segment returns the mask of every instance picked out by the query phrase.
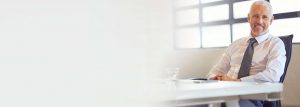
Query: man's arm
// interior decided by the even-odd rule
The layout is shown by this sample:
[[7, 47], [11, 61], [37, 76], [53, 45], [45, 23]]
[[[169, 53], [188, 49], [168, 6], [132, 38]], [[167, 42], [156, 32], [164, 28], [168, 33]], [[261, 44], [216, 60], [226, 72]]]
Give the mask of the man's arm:
[[230, 58], [229, 54], [230, 48], [229, 46], [223, 54], [222, 54], [221, 58], [217, 63], [209, 72], [207, 76], [208, 79], [212, 79], [216, 80], [217, 78], [226, 74], [230, 68]]

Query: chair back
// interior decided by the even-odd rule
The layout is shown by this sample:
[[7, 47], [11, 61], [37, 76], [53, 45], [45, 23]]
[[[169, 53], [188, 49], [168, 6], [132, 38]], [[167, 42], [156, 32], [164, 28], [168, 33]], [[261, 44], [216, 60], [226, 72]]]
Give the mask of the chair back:
[[279, 82], [282, 83], [283, 83], [285, 78], [288, 67], [291, 57], [292, 47], [292, 43], [293, 35], [288, 35], [286, 36], [280, 36], [279, 38], [284, 42], [286, 53], [286, 61], [283, 75], [281, 77]]

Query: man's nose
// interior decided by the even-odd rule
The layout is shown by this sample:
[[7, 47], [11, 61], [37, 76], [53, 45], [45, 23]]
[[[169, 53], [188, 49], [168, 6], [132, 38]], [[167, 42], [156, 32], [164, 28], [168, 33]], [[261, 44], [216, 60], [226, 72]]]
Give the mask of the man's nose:
[[256, 21], [257, 23], [262, 24], [263, 22], [263, 21], [262, 17], [258, 17]]

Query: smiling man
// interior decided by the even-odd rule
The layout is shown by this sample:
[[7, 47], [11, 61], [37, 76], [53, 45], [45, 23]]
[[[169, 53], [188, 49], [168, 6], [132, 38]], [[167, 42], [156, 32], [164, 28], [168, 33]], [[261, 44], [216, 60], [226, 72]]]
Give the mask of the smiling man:
[[[274, 17], [273, 18], [272, 8], [269, 2], [265, 1], [255, 1], [252, 5], [248, 15], [248, 23], [250, 24], [251, 30], [248, 36], [241, 38], [233, 42], [226, 50], [219, 61], [210, 71], [208, 75], [208, 79], [230, 81], [253, 82], [279, 82], [280, 78], [284, 71], [284, 67], [286, 59], [285, 54], [286, 54], [284, 44], [279, 38], [269, 34], [269, 26], [272, 24]], [[262, 107], [262, 101], [246, 100], [240, 100], [238, 104], [242, 107]]]

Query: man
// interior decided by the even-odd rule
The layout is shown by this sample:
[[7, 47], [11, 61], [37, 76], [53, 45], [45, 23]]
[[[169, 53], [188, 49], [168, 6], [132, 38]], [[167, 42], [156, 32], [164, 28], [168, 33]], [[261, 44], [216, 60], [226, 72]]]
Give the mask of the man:
[[[284, 44], [280, 39], [269, 34], [269, 30], [268, 29], [274, 19], [271, 5], [266, 1], [257, 1], [252, 4], [250, 11], [248, 15], [248, 21], [250, 25], [251, 29], [250, 36], [241, 38], [233, 42], [228, 48], [222, 56], [220, 60], [211, 70], [208, 75], [208, 79], [230, 81], [255, 82], [279, 82], [280, 78], [284, 71], [284, 67], [286, 59], [285, 54], [286, 54]], [[252, 106], [259, 107], [263, 105], [260, 101], [246, 100], [241, 100], [238, 104], [242, 107]], [[252, 48], [252, 54], [248, 54]], [[247, 60], [250, 61], [247, 65]], [[247, 68], [248, 64], [250, 66]]]

